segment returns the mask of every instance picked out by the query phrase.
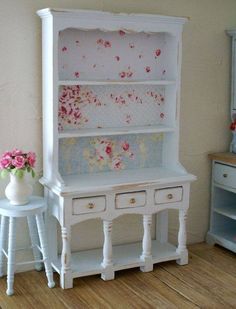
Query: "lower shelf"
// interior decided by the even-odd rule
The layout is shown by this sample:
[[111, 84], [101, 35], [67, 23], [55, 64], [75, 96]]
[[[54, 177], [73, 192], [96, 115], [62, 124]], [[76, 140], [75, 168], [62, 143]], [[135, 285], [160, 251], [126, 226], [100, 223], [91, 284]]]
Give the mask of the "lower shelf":
[[[102, 249], [94, 249], [90, 250], [72, 253], [71, 259], [72, 277], [74, 278], [103, 273], [102, 272], [103, 269], [101, 265], [103, 254]], [[139, 267], [144, 265], [143, 261], [141, 261], [140, 256], [142, 252], [142, 242], [116, 246], [113, 247], [113, 255], [114, 271], [136, 267]], [[176, 247], [168, 243], [161, 243], [154, 240], [152, 243], [152, 251], [153, 263], [175, 260], [181, 257], [176, 251]], [[52, 263], [53, 268], [60, 274], [61, 264], [61, 256], [58, 256], [58, 259]]]
[[236, 253], [236, 231], [228, 230], [224, 230], [226, 231], [208, 232], [207, 235], [207, 243], [212, 244], [218, 244]]

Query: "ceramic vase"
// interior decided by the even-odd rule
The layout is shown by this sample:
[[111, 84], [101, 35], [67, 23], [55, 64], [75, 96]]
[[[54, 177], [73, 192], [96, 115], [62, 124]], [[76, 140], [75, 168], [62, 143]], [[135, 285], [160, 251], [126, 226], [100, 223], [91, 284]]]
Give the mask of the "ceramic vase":
[[5, 194], [8, 199], [12, 205], [24, 205], [28, 203], [29, 202], [29, 198], [32, 193], [32, 185], [28, 184], [24, 176], [20, 178], [12, 174], [10, 174], [10, 181], [5, 190]]

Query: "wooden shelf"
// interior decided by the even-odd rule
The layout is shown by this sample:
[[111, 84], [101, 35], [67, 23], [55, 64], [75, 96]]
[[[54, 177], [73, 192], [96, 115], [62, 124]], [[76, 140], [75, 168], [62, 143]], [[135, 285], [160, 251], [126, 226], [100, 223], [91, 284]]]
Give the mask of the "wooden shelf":
[[212, 160], [223, 162], [223, 163], [236, 164], [236, 154], [229, 152], [223, 152], [219, 153], [212, 153], [207, 156]]
[[[101, 265], [103, 256], [102, 248], [100, 249], [89, 250], [78, 252], [72, 253], [71, 257], [71, 261], [72, 273], [73, 278], [80, 277], [102, 273], [103, 269]], [[123, 245], [113, 246], [113, 255], [114, 271], [125, 269], [133, 267], [139, 267], [144, 265], [143, 261], [139, 258], [142, 252], [142, 245], [141, 241], [136, 243], [128, 244]], [[176, 247], [168, 243], [161, 243], [153, 239], [152, 244], [152, 249], [153, 263], [164, 262], [168, 257], [168, 260], [177, 260], [180, 256], [176, 251]], [[58, 256], [58, 259], [52, 263], [55, 270], [60, 274], [61, 266], [61, 256]]]
[[83, 137], [96, 136], [119, 135], [132, 134], [138, 134], [157, 133], [174, 132], [175, 128], [170, 126], [164, 125], [152, 125], [150, 126], [134, 126], [114, 128], [101, 128], [87, 129], [69, 130], [65, 130], [61, 132], [60, 131], [57, 137], [62, 138]]
[[225, 205], [221, 207], [214, 208], [213, 211], [217, 213], [230, 218], [236, 220], [236, 206], [235, 204], [233, 205]]
[[164, 85], [162, 86], [169, 85], [173, 85], [177, 82], [174, 80], [133, 80], [129, 81], [127, 80], [123, 81], [122, 79], [121, 81], [115, 80], [117, 81], [111, 80], [103, 80], [99, 81], [89, 80], [60, 80], [58, 83], [58, 85], [62, 85], [66, 86], [73, 85], [105, 85], [109, 86], [116, 85]]
[[[141, 169], [125, 170], [109, 172], [104, 172], [75, 175], [71, 175], [62, 177], [64, 181], [65, 185], [60, 190], [61, 194], [64, 195], [72, 191], [74, 194], [82, 192], [90, 192], [102, 190], [117, 189], [131, 189], [133, 185], [133, 187], [141, 186], [143, 187], [158, 183], [158, 185], [169, 183], [192, 181], [196, 179], [196, 177], [192, 175], [185, 172], [175, 171], [162, 167], [157, 167], [153, 168], [145, 168]], [[41, 179], [41, 183], [47, 185], [47, 182]]]

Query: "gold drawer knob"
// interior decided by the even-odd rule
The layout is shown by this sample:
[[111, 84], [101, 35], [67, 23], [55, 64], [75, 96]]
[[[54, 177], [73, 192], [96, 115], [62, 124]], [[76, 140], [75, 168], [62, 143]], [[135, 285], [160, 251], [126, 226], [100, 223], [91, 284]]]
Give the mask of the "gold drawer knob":
[[94, 203], [88, 203], [87, 208], [92, 209], [96, 206], [95, 205]]
[[169, 200], [173, 199], [173, 194], [168, 194], [167, 197]]
[[225, 178], [227, 178], [228, 174], [224, 173], [223, 176]]
[[135, 198], [131, 198], [130, 200], [130, 204], [135, 204], [136, 203], [136, 199]]

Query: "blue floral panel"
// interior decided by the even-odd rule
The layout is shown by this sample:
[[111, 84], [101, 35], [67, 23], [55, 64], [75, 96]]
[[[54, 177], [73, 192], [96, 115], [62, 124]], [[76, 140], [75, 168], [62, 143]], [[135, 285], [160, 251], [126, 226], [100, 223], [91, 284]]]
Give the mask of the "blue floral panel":
[[59, 146], [59, 170], [61, 175], [83, 174], [88, 173], [93, 173], [131, 169], [149, 168], [153, 167], [160, 166], [162, 162], [163, 133], [156, 133], [154, 134], [142, 134], [130, 135], [112, 136], [92, 137], [70, 138], [66, 138], [60, 139]]

